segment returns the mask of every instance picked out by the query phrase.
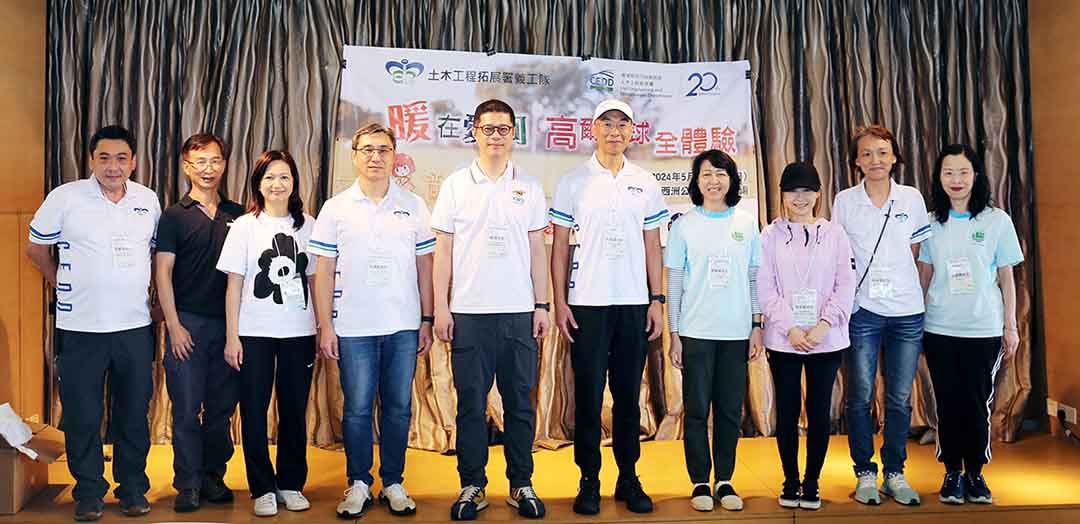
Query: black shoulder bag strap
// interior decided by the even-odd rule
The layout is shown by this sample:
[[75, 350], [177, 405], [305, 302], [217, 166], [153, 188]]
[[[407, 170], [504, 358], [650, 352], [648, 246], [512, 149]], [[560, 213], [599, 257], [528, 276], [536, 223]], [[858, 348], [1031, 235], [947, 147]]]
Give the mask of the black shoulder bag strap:
[[866, 268], [856, 287], [855, 294], [857, 297], [861, 286], [868, 274], [879, 246], [888, 223], [895, 200], [890, 200], [889, 206], [885, 215], [885, 220], [880, 231]]

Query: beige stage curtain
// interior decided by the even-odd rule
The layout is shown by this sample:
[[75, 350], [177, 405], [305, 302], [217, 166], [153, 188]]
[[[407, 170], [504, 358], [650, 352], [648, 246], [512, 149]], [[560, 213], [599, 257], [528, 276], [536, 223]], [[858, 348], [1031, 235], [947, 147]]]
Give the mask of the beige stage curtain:
[[[51, 0], [48, 14], [46, 142], [46, 189], [86, 175], [85, 140], [99, 126], [116, 122], [129, 126], [139, 138], [137, 180], [155, 189], [166, 206], [182, 197], [188, 184], [179, 173], [178, 151], [185, 137], [200, 131], [215, 132], [231, 144], [227, 190], [234, 199], [244, 200], [244, 177], [258, 153], [269, 148], [289, 148], [303, 170], [300, 185], [309, 209], [316, 210], [326, 198], [340, 78], [340, 47], [347, 44], [601, 57], [661, 62], [749, 59], [752, 66], [762, 221], [777, 215], [779, 174], [789, 161], [812, 160], [823, 175], [825, 213], [835, 193], [859, 181], [846, 165], [847, 138], [856, 126], [877, 121], [894, 130], [904, 153], [900, 181], [926, 191], [933, 157], [945, 142], [968, 142], [984, 156], [997, 203], [1013, 216], [1027, 260], [1017, 270], [1020, 351], [999, 373], [993, 417], [993, 437], [1008, 441], [1017, 438], [1032, 383], [1045, 384], [1044, 371], [1032, 372], [1033, 337], [1032, 324], [1038, 254], [1034, 243], [1026, 1], [934, 0], [911, 2], [884, 0], [684, 0], [669, 2], [606, 0], [457, 0], [254, 0], [239, 2], [172, 0]], [[414, 388], [414, 418], [409, 442], [416, 448], [445, 451], [453, 446], [455, 402], [447, 350], [441, 344], [419, 363]], [[572, 378], [566, 346], [554, 334], [544, 342], [538, 391], [537, 446], [552, 447], [569, 441], [573, 430]], [[680, 438], [682, 431], [681, 378], [657, 343], [642, 380], [642, 438]], [[312, 441], [324, 447], [340, 443], [341, 392], [334, 364], [318, 362], [307, 421]], [[751, 363], [743, 434], [772, 435], [774, 422], [772, 385], [766, 361]], [[913, 398], [915, 432], [936, 426], [933, 395], [923, 363]], [[160, 366], [151, 414], [154, 442], [169, 441], [169, 406]], [[836, 429], [843, 432], [843, 381], [838, 379], [832, 404]], [[488, 410], [497, 429], [501, 411], [496, 392]], [[58, 400], [51, 418], [59, 420]]]

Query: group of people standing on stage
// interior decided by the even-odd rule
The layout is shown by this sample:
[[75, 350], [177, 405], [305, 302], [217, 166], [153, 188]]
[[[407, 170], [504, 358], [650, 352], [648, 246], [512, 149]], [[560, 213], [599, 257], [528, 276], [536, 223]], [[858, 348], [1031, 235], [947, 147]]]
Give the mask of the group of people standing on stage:
[[[672, 223], [665, 253], [659, 237], [670, 218], [655, 177], [625, 157], [633, 132], [634, 110], [613, 98], [594, 108], [595, 155], [560, 179], [549, 210], [542, 184], [512, 162], [515, 113], [504, 101], [488, 100], [474, 110], [475, 161], [446, 178], [430, 213], [423, 199], [390, 182], [397, 141], [392, 130], [374, 122], [355, 131], [350, 148], [356, 183], [324, 204], [317, 219], [304, 212], [297, 164], [286, 151], [267, 151], [253, 164], [246, 210], [220, 191], [230, 151], [220, 139], [206, 133], [189, 137], [181, 151], [182, 170], [191, 183], [188, 195], [162, 213], [155, 192], [128, 179], [136, 166], [136, 143], [124, 127], [103, 127], [89, 141], [91, 177], [52, 190], [30, 223], [29, 257], [56, 291], [58, 367], [69, 468], [75, 478], [76, 521], [101, 518], [106, 491], [100, 432], [106, 374], [111, 392], [116, 494], [125, 515], [147, 514], [149, 430], [146, 415], [152, 391], [151, 282], [166, 323], [165, 380], [172, 403], [175, 511], [234, 500], [223, 478], [233, 451], [229, 420], [239, 402], [246, 473], [256, 516], [308, 509], [305, 412], [316, 357], [338, 361], [343, 394], [347, 490], [336, 511], [339, 518], [360, 518], [377, 499], [395, 515], [412, 515], [417, 507], [403, 486], [416, 359], [430, 350], [435, 336], [449, 343], [457, 404], [457, 459], [461, 488], [449, 511], [453, 520], [473, 520], [487, 507], [487, 395], [496, 382], [504, 404], [504, 447], [510, 491], [505, 501], [525, 518], [544, 517], [546, 508], [532, 486], [538, 344], [555, 325], [570, 343], [575, 389], [574, 458], [582, 474], [572, 510], [588, 516], [600, 512], [601, 410], [606, 384], [614, 401], [612, 435], [618, 474], [613, 497], [638, 514], [654, 509], [635, 470], [639, 455], [639, 394], [649, 341], [661, 337], [667, 303], [671, 362], [683, 371], [686, 461], [694, 510], [743, 509], [732, 482], [749, 361], [767, 357], [777, 398], [777, 443], [785, 475], [780, 506], [820, 508], [819, 478], [829, 441], [830, 402], [837, 371], [846, 362], [846, 411], [858, 502], [877, 505], [879, 491], [906, 505], [920, 500], [903, 476], [911, 390], [919, 352], [925, 350], [939, 404], [938, 456], [947, 469], [940, 496], [943, 503], [992, 502], [980, 468], [990, 460], [989, 420], [994, 374], [1018, 346], [1012, 267], [1023, 259], [1009, 215], [992, 206], [987, 175], [973, 150], [960, 144], [943, 148], [932, 177], [930, 215], [919, 192], [892, 179], [903, 157], [891, 132], [876, 125], [859, 129], [851, 140], [850, 163], [863, 182], [836, 195], [832, 222], [820, 216], [820, 178], [811, 163], [790, 163], [781, 175], [782, 216], [759, 233], [754, 215], [737, 208], [741, 179], [733, 158], [713, 149], [694, 158], [689, 190], [694, 207]], [[878, 486], [870, 412], [879, 352], [885, 369], [884, 481]], [[800, 479], [798, 426], [806, 370], [807, 461]], [[379, 491], [373, 494], [373, 406], [379, 398]], [[276, 389], [278, 425], [269, 429], [266, 412]], [[549, 265], [543, 233], [550, 221], [555, 229]], [[277, 436], [276, 465], [269, 459], [268, 431]], [[667, 296], [663, 293], [663, 266], [668, 268]]]

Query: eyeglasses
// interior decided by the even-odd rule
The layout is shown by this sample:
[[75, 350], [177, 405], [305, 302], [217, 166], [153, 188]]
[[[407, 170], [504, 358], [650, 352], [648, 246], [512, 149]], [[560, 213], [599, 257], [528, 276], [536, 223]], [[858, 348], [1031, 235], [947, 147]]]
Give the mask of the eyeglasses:
[[204, 171], [208, 167], [209, 167], [215, 170], [221, 169], [225, 164], [225, 160], [221, 158], [214, 158], [209, 160], [205, 159], [201, 159], [194, 162], [185, 160], [186, 163], [200, 171]]
[[353, 150], [359, 153], [364, 157], [369, 158], [376, 154], [381, 157], [385, 157], [386, 156], [394, 151], [392, 148], [382, 147], [374, 148], [376, 147], [362, 147], [364, 148], [355, 149]]
[[513, 126], [505, 125], [496, 126], [492, 125], [486, 125], [478, 128], [485, 136], [491, 136], [497, 131], [500, 136], [508, 136], [513, 129]]
[[631, 122], [625, 121], [614, 122], [608, 121], [601, 121], [602, 128], [605, 133], [608, 133], [614, 130], [618, 130], [620, 132], [624, 132], [630, 129], [632, 126]]

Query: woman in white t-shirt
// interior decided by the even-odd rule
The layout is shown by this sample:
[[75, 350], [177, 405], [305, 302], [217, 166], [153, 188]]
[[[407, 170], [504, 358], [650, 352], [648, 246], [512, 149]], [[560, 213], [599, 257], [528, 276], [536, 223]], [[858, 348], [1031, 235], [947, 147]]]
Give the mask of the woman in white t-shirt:
[[932, 176], [931, 199], [933, 212], [932, 235], [919, 252], [918, 265], [921, 283], [926, 294], [924, 352], [934, 386], [938, 421], [938, 458], [945, 466], [946, 471], [939, 497], [945, 504], [992, 503], [992, 494], [981, 474], [982, 467], [990, 461], [990, 420], [995, 376], [1003, 360], [1012, 357], [1019, 344], [1013, 266], [1024, 260], [1013, 223], [1008, 214], [992, 205], [990, 185], [981, 161], [968, 145], [953, 144], [945, 147], [939, 156]]
[[[256, 161], [250, 180], [250, 211], [232, 223], [216, 268], [228, 274], [226, 301], [227, 339], [225, 349], [226, 362], [240, 372], [240, 403], [243, 449], [248, 480], [256, 516], [275, 516], [279, 502], [293, 511], [307, 510], [311, 505], [301, 492], [307, 477], [305, 412], [316, 353], [316, 328], [314, 310], [309, 291], [315, 268], [305, 252], [315, 219], [304, 213], [296, 164], [286, 151], [267, 151]], [[270, 460], [267, 442], [267, 411], [275, 385], [277, 394], [278, 429], [276, 471]]]

